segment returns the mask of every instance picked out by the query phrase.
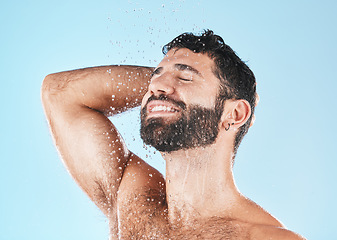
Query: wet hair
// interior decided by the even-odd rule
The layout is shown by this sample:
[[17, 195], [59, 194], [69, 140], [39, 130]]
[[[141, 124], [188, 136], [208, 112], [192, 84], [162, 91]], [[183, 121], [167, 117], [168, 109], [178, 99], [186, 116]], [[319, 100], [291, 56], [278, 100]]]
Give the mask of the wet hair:
[[198, 36], [192, 33], [183, 33], [164, 46], [162, 50], [163, 54], [165, 54], [172, 49], [177, 49], [186, 48], [196, 53], [206, 54], [214, 61], [215, 65], [213, 72], [220, 81], [220, 86], [218, 100], [222, 103], [222, 107], [226, 99], [243, 99], [249, 102], [251, 109], [251, 116], [243, 126], [241, 126], [235, 138], [234, 147], [234, 156], [235, 156], [238, 148], [245, 134], [247, 133], [253, 117], [256, 101], [256, 83], [254, 74], [249, 68], [225, 42], [220, 36], [216, 35], [210, 30], [206, 30]]

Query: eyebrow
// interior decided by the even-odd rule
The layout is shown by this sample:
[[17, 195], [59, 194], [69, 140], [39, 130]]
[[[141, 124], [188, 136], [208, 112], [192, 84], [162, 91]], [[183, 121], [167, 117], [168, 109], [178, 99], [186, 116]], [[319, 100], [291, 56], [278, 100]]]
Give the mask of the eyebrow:
[[157, 68], [152, 72], [150, 77], [152, 78], [154, 75], [157, 75], [161, 73], [163, 68], [164, 67], [159, 67]]
[[[176, 69], [179, 71], [188, 71], [193, 73], [201, 77], [202, 77], [202, 74], [196, 69], [191, 66], [184, 64], [175, 64], [174, 67]], [[163, 67], [157, 67], [159, 68], [155, 69], [151, 75], [151, 79], [154, 75], [157, 75], [161, 73], [163, 69]]]
[[182, 71], [189, 71], [197, 75], [202, 77], [201, 73], [196, 69], [191, 66], [184, 64], [176, 64], [174, 65], [177, 70]]

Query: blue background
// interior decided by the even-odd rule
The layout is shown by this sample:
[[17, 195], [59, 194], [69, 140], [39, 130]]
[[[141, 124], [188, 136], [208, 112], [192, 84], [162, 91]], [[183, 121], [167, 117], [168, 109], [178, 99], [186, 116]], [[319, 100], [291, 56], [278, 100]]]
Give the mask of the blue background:
[[[85, 1], [14, 1], [1, 1], [0, 7], [1, 139], [0, 191], [0, 240], [32, 239], [67, 240], [108, 239], [108, 226], [105, 217], [76, 185], [63, 166], [51, 139], [40, 100], [40, 87], [44, 77], [49, 73], [86, 67], [113, 64], [132, 64], [154, 66], [162, 59], [161, 47], [180, 33], [188, 31], [197, 32], [205, 28], [211, 28], [224, 39], [253, 70], [257, 78], [260, 101], [256, 111], [256, 121], [240, 147], [234, 170], [236, 182], [241, 192], [268, 210], [288, 227], [310, 239], [336, 239], [337, 233], [336, 214], [336, 159], [336, 94], [337, 18], [335, 1], [233, 1], [191, 0], [169, 1], [159, 0], [115, 1], [111, 0]], [[159, 154], [150, 148], [144, 149], [138, 134], [139, 122], [137, 109], [113, 119], [125, 138], [130, 148], [163, 172], [164, 163]]]

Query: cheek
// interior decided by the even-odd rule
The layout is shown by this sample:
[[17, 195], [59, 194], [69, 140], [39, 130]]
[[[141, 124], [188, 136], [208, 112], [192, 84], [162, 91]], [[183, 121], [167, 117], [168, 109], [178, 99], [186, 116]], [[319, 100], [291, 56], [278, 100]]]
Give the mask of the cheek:
[[211, 108], [209, 107], [214, 107], [215, 103], [216, 95], [217, 97], [217, 92], [210, 89], [206, 87], [201, 87], [201, 86], [194, 89], [189, 89], [189, 91], [185, 91], [184, 98], [183, 100], [188, 104], [199, 105], [201, 106]]
[[216, 99], [218, 96], [218, 86], [214, 86], [210, 87], [211, 86], [205, 86], [204, 91], [204, 98], [203, 100], [207, 105], [212, 107], [215, 106]]

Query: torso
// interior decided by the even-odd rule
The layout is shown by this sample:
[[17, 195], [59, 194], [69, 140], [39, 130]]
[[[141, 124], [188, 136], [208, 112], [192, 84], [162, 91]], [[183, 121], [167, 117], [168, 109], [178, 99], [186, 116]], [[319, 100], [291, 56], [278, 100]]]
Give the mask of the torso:
[[250, 214], [241, 214], [238, 218], [214, 217], [193, 221], [182, 221], [179, 214], [169, 214], [166, 198], [165, 180], [148, 165], [137, 160], [129, 163], [128, 168], [124, 173], [124, 182], [120, 185], [117, 200], [117, 214], [118, 224], [113, 224], [116, 219], [110, 219], [111, 239], [130, 240], [188, 240], [201, 239], [224, 240], [228, 239], [233, 240], [255, 240], [266, 239], [281, 240], [290, 239], [295, 240], [302, 239], [292, 232], [284, 229], [279, 222], [258, 206], [247, 200], [247, 204], [242, 204], [242, 213], [249, 209]]

